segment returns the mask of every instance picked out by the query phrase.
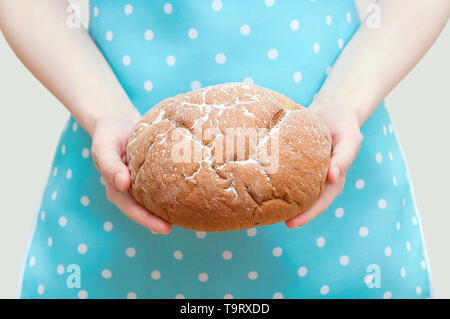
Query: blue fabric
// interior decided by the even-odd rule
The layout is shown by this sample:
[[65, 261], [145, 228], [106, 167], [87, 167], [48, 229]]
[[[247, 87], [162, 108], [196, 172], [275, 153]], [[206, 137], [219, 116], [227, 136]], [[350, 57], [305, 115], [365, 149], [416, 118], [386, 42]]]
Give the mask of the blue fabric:
[[[288, 230], [283, 223], [242, 231], [215, 233], [196, 232], [175, 227], [169, 236], [154, 234], [129, 220], [107, 200], [101, 180], [89, 153], [91, 139], [72, 117], [61, 137], [36, 221], [36, 226], [26, 258], [20, 296], [24, 298], [224, 298], [422, 298], [431, 296], [420, 223], [415, 207], [406, 165], [389, 116], [383, 104], [362, 127], [364, 138], [362, 148], [348, 174], [344, 191], [324, 213], [300, 229]], [[117, 1], [91, 0], [91, 22], [89, 31], [136, 107], [144, 113], [162, 99], [203, 86], [232, 81], [249, 81], [281, 92], [300, 104], [309, 105], [325, 79], [327, 72], [359, 25], [356, 9], [350, 0], [285, 1], [273, 0], [238, 1], [170, 0], [170, 5], [163, 1]], [[79, 267], [80, 287], [72, 287], [76, 267]]]

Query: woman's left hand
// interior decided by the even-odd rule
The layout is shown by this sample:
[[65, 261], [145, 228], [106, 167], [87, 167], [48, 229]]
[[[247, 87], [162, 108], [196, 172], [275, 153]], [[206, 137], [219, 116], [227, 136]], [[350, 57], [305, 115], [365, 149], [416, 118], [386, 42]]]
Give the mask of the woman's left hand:
[[317, 114], [328, 127], [330, 131], [332, 140], [332, 152], [327, 176], [325, 189], [316, 203], [305, 212], [289, 219], [285, 221], [287, 228], [296, 228], [304, 225], [326, 210], [334, 200], [343, 190], [347, 171], [353, 162], [360, 148], [362, 140], [362, 136], [358, 119], [356, 112], [349, 108], [332, 105], [318, 101], [314, 101], [309, 108], [312, 111]]

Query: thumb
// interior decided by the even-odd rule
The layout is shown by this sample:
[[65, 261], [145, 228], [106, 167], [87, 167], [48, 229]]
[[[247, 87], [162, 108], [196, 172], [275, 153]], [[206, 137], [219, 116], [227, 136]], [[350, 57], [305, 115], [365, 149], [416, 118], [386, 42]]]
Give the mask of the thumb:
[[107, 182], [115, 186], [119, 190], [123, 192], [128, 190], [130, 186], [130, 174], [127, 167], [122, 160], [120, 142], [113, 138], [94, 137], [91, 150], [95, 165], [100, 173]]
[[344, 176], [354, 160], [359, 151], [361, 145], [362, 139], [362, 135], [359, 131], [357, 134], [353, 134], [350, 136], [346, 136], [339, 139], [334, 146], [332, 152], [329, 169], [327, 177], [328, 182], [332, 184], [336, 184], [341, 177]]

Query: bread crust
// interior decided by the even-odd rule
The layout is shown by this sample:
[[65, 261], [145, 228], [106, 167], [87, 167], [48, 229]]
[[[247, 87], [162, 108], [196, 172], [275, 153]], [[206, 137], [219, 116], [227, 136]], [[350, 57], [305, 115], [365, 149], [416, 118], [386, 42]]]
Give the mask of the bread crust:
[[[127, 159], [131, 177], [131, 195], [142, 205], [154, 214], [175, 225], [188, 229], [212, 232], [238, 230], [281, 222], [305, 211], [318, 199], [324, 188], [330, 158], [331, 140], [329, 130], [312, 112], [278, 92], [247, 83], [225, 83], [204, 88], [165, 99], [146, 113], [129, 139], [127, 147]], [[260, 132], [256, 138], [246, 138], [242, 149], [235, 145], [231, 149], [226, 142], [228, 131], [237, 129]], [[273, 169], [276, 154], [277, 168]], [[185, 152], [178, 152], [181, 144]], [[184, 161], [179, 160], [180, 154], [184, 155]], [[186, 150], [192, 151], [188, 159]]]

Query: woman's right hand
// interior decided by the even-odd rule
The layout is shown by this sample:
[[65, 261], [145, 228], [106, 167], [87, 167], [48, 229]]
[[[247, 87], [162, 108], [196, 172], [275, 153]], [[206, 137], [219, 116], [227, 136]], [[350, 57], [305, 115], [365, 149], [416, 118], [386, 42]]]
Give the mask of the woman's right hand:
[[132, 132], [140, 118], [136, 113], [127, 117], [117, 116], [110, 116], [101, 118], [96, 121], [92, 135], [92, 147], [91, 151], [94, 162], [105, 182], [106, 192], [109, 201], [116, 205], [120, 210], [132, 220], [153, 231], [163, 234], [167, 234], [171, 232], [171, 225], [159, 217], [154, 215], [143, 207], [132, 197], [128, 191], [131, 184], [131, 178], [130, 173], [126, 164], [126, 149], [128, 138]]

